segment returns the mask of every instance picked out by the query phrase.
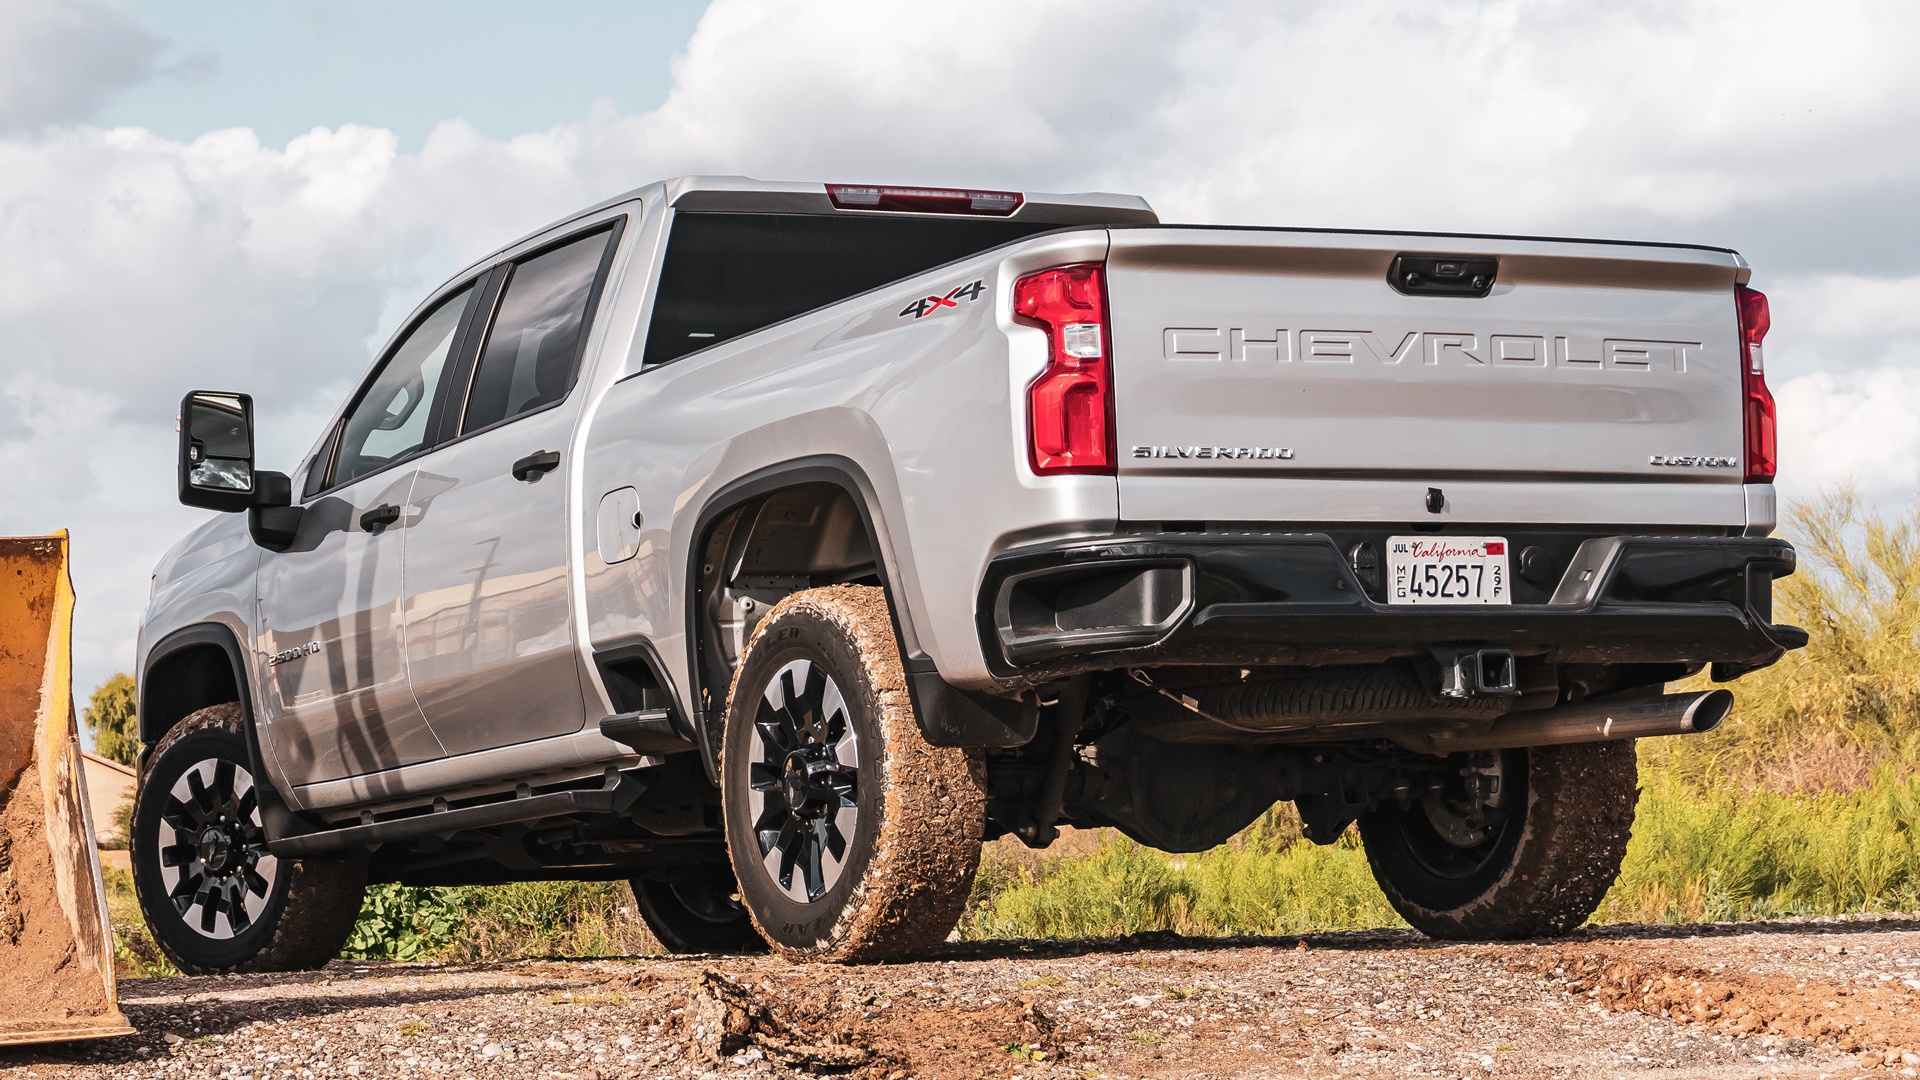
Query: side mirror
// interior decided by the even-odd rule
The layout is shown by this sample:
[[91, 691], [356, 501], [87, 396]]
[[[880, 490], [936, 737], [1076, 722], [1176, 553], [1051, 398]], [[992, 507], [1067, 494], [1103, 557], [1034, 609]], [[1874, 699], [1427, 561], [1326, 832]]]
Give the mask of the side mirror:
[[254, 444], [252, 402], [250, 395], [196, 390], [183, 398], [179, 416], [179, 442], [178, 477], [179, 499], [185, 505], [225, 512], [245, 510], [255, 505]]
[[284, 473], [255, 470], [252, 401], [249, 395], [209, 391], [193, 391], [184, 398], [180, 410], [178, 480], [180, 502], [186, 505], [226, 512], [248, 511], [250, 534], [260, 546], [283, 551], [295, 542], [303, 512], [292, 504], [291, 481]]

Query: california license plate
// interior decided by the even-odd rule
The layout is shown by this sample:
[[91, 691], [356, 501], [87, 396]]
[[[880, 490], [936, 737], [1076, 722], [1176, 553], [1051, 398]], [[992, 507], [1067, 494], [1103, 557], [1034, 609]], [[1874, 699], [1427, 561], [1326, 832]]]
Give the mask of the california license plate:
[[1510, 604], [1510, 577], [1507, 542], [1502, 537], [1414, 536], [1392, 536], [1388, 538], [1389, 604]]

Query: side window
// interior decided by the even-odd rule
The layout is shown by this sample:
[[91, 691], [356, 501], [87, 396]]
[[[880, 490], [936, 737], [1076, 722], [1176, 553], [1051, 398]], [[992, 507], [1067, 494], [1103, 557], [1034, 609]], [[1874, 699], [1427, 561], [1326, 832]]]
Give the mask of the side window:
[[472, 290], [471, 285], [443, 301], [418, 324], [396, 348], [345, 420], [331, 478], [333, 485], [346, 483], [420, 450], [427, 443], [432, 403], [441, 383], [460, 322]]
[[598, 272], [611, 232], [603, 230], [513, 265], [477, 367], [463, 417], [462, 431], [473, 431], [561, 400], [571, 388], [584, 341], [586, 318]]

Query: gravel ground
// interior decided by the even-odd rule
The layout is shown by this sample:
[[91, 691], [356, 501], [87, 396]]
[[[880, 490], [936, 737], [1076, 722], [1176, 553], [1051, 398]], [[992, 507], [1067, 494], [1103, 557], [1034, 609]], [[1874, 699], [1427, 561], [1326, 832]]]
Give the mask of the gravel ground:
[[1920, 1075], [1920, 920], [1862, 918], [1680, 928], [1610, 927], [1543, 944], [1439, 945], [1410, 932], [1367, 932], [1252, 941], [1160, 937], [1115, 942], [954, 944], [928, 962], [869, 967], [795, 966], [767, 957], [536, 961], [476, 966], [335, 963], [315, 974], [123, 981], [121, 1003], [140, 1035], [108, 1042], [0, 1052], [0, 1070], [11, 1076], [65, 1078], [389, 1076], [640, 1077], [779, 1077], [832, 1074], [871, 1078], [1294, 1076], [1873, 1077]]

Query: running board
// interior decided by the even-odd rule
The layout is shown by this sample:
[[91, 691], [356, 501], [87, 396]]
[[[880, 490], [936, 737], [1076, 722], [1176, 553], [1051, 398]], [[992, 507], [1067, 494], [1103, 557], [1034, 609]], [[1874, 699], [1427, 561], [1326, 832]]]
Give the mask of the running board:
[[508, 800], [454, 809], [435, 808], [430, 813], [270, 840], [268, 846], [274, 856], [303, 857], [431, 836], [450, 837], [458, 832], [578, 814], [607, 814], [623, 812], [640, 794], [643, 786], [636, 778], [625, 777], [610, 769], [606, 787], [590, 790], [570, 790], [537, 795], [527, 794]]

